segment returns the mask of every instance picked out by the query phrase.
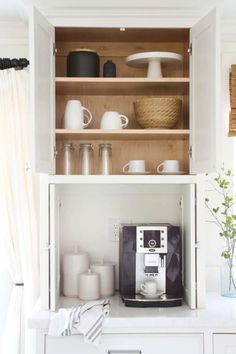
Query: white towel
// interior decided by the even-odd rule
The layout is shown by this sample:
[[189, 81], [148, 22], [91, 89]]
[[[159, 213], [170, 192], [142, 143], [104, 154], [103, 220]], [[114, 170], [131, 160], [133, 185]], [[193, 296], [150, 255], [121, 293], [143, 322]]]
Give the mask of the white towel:
[[62, 308], [51, 318], [49, 328], [48, 335], [53, 336], [69, 336], [67, 335], [82, 333], [84, 337], [85, 342], [94, 344], [94, 345], [98, 346], [101, 337], [104, 318], [108, 316], [109, 312], [110, 304], [108, 299], [97, 301], [91, 301], [82, 305], [76, 307], [70, 308]]

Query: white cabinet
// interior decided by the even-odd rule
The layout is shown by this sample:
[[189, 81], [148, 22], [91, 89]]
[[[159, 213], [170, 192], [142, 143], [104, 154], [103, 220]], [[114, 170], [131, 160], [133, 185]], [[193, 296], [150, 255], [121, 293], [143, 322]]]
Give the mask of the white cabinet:
[[[166, 158], [179, 159], [186, 172], [197, 173], [214, 170], [216, 166], [216, 148], [217, 110], [215, 106], [218, 101], [216, 88], [218, 80], [218, 45], [217, 16], [215, 9], [191, 28], [175, 30], [171, 21], [169, 29], [131, 29], [124, 34], [116, 28], [112, 29], [101, 28], [95, 31], [92, 23], [88, 23], [88, 29], [69, 28], [70, 24], [68, 19], [68, 27], [54, 29], [52, 25], [34, 9], [31, 20], [31, 56], [33, 84], [36, 88], [32, 98], [34, 123], [35, 163], [38, 172], [55, 173], [55, 156], [54, 151], [61, 142], [70, 140], [78, 142], [84, 141], [89, 142], [93, 141], [97, 148], [100, 141], [112, 141], [114, 145], [114, 165], [118, 166], [113, 173], [117, 175], [114, 187], [133, 183], [132, 176], [119, 176], [128, 156], [148, 159], [153, 172], [157, 163]], [[133, 125], [129, 131], [108, 133], [95, 128], [84, 131], [68, 132], [61, 128], [60, 122], [63, 116], [66, 101], [71, 97], [81, 98], [96, 106], [98, 125], [100, 115], [99, 104], [105, 109], [115, 110], [108, 104], [113, 104], [117, 110], [132, 106], [132, 99], [145, 95], [181, 95], [183, 102], [182, 127], [171, 131], [150, 131], [138, 129]], [[199, 250], [195, 246], [202, 238], [202, 221], [199, 216], [203, 207], [203, 199], [197, 179], [191, 184], [191, 179], [186, 181], [187, 176], [173, 176], [171, 183], [166, 176], [153, 176], [149, 179], [142, 175], [135, 183], [138, 187], [136, 193], [142, 195], [140, 188], [143, 183], [149, 186], [153, 193], [167, 184], [177, 190], [181, 197], [177, 202], [181, 204], [181, 198], [183, 202], [181, 218], [172, 221], [183, 227], [185, 258], [183, 264], [186, 301], [191, 308], [201, 307], [204, 302], [204, 262], [203, 244]], [[60, 176], [55, 175], [54, 183], [50, 178], [42, 185], [41, 246], [41, 292], [42, 308], [55, 310], [60, 287], [60, 258], [62, 254], [62, 244], [68, 242], [63, 251], [68, 251], [71, 237], [66, 234], [64, 228], [71, 224], [67, 221], [58, 222], [65, 219], [64, 215], [69, 215], [75, 204], [69, 204], [63, 214], [59, 207], [61, 195], [65, 195], [60, 186]], [[116, 53], [117, 60], [122, 61], [120, 77], [107, 81], [102, 78], [77, 79], [65, 77], [66, 55], [75, 44], [85, 45], [86, 41], [95, 49], [100, 48], [104, 60]], [[124, 64], [127, 50], [148, 47], [161, 50], [165, 41], [170, 51], [180, 47], [183, 54], [183, 67], [175, 70], [174, 77], [168, 77], [161, 80], [147, 80], [142, 70], [142, 78], [138, 77], [138, 71], [128, 72]], [[91, 189], [99, 182], [101, 176], [69, 176], [64, 176], [63, 183], [65, 192], [66, 184], [75, 190], [91, 183]], [[57, 76], [55, 80], [54, 37], [56, 32], [59, 52], [56, 62]], [[94, 209], [87, 221], [90, 226], [99, 222], [98, 213]], [[163, 216], [161, 222], [171, 222], [175, 213], [172, 211], [170, 216]], [[145, 222], [138, 213], [131, 218], [135, 222]], [[113, 175], [103, 180], [105, 184], [113, 184]], [[56, 90], [57, 111], [55, 115], [55, 81]], [[96, 205], [100, 197], [95, 196], [92, 203]], [[186, 51], [191, 43], [191, 48], [190, 58]], [[157, 34], [163, 37], [156, 45]], [[158, 222], [152, 216], [149, 220], [146, 216], [147, 221]], [[106, 222], [108, 225], [111, 215], [106, 215]], [[168, 207], [162, 202], [163, 207], [168, 211]], [[109, 39], [109, 32], [115, 36]], [[152, 32], [156, 35], [148, 39]], [[58, 162], [57, 171], [61, 170]], [[83, 239], [82, 247], [86, 247]], [[158, 214], [162, 207], [158, 207]], [[138, 33], [142, 39], [137, 38]]]
[[[204, 306], [204, 240], [202, 212], [204, 207], [201, 178], [197, 176], [121, 176], [121, 168], [128, 157], [148, 159], [152, 171], [156, 171], [157, 163], [165, 159], [180, 159], [184, 171], [191, 174], [214, 171], [216, 167], [217, 116], [218, 86], [219, 56], [218, 49], [217, 13], [213, 11], [190, 29], [183, 24], [183, 29], [176, 30], [171, 18], [167, 27], [160, 29], [153, 27], [153, 32], [163, 37], [158, 43], [148, 35], [152, 32], [148, 17], [142, 21], [143, 32], [139, 27], [140, 18], [133, 19], [130, 39], [128, 30], [122, 45], [120, 45], [122, 33], [118, 28], [110, 29], [104, 20], [96, 35], [92, 17], [86, 28], [72, 29], [69, 18], [66, 27], [63, 20], [63, 28], [55, 28], [40, 14], [34, 9], [31, 19], [30, 32], [32, 87], [32, 111], [34, 143], [33, 153], [34, 167], [37, 172], [55, 174], [41, 177], [40, 255], [41, 279], [40, 285], [41, 309], [55, 311], [60, 295], [61, 281], [60, 260], [63, 253], [69, 251], [77, 242], [82, 249], [90, 251], [96, 261], [105, 251], [112, 262], [117, 260], [118, 245], [111, 242], [108, 230], [109, 220], [113, 218], [129, 222], [169, 222], [180, 226], [183, 236], [184, 260], [183, 264], [185, 299], [191, 309]], [[81, 43], [85, 48], [91, 46], [104, 52], [103, 60], [111, 58], [115, 51], [124, 73], [128, 73], [124, 63], [128, 50], [141, 49], [150, 51], [149, 46], [154, 50], [171, 51], [181, 47], [184, 58], [183, 67], [177, 70], [173, 77], [167, 77], [162, 80], [148, 80], [142, 71], [142, 78], [134, 70], [129, 77], [125, 75], [107, 81], [102, 78], [69, 80], [65, 74], [66, 55], [71, 48], [73, 40], [80, 43], [75, 37], [79, 34], [82, 38]], [[45, 353], [50, 354], [77, 353], [79, 349], [83, 354], [104, 353], [117, 354], [172, 354], [203, 354], [203, 334], [186, 333], [152, 334], [120, 334], [103, 335], [101, 346], [97, 349], [84, 344], [82, 336], [73, 336], [66, 338], [55, 338], [45, 337]], [[113, 132], [109, 134], [98, 129], [99, 119], [102, 109], [120, 111], [125, 107], [129, 113], [133, 100], [140, 96], [169, 95], [181, 95], [183, 103], [181, 126], [171, 131], [152, 131], [137, 129], [132, 120], [131, 129], [121, 132]], [[55, 167], [55, 151], [61, 142], [69, 140], [80, 142], [93, 142], [97, 146], [102, 141], [114, 143], [114, 156], [117, 167], [113, 176], [59, 176], [60, 163]], [[69, 132], [62, 129], [61, 122], [66, 101], [72, 97], [84, 99], [88, 104], [96, 104], [97, 118], [95, 127], [85, 131]], [[57, 72], [55, 81], [55, 30], [58, 43], [65, 41], [56, 60]], [[114, 31], [121, 32], [114, 37], [107, 39]], [[186, 54], [189, 46], [192, 55]], [[91, 33], [98, 36], [92, 40]], [[167, 40], [167, 48], [162, 47]], [[68, 38], [68, 33], [72, 36], [69, 42]], [[181, 40], [175, 38], [180, 36]]]
[[[64, 49], [59, 53], [57, 68], [59, 75], [64, 71], [63, 77], [56, 77], [57, 104], [58, 108], [57, 120], [61, 120], [65, 106], [65, 100], [79, 95], [88, 101], [85, 97], [96, 95], [89, 100], [93, 103], [93, 108], [99, 112], [100, 118], [99, 105], [103, 96], [103, 109], [113, 102], [113, 110], [126, 105], [127, 97], [132, 94], [136, 97], [140, 95], [181, 95], [183, 100], [183, 125], [187, 124], [188, 128], [171, 132], [171, 136], [165, 131], [153, 131], [151, 135], [140, 129], [136, 134], [133, 128], [124, 135], [115, 133], [109, 136], [97, 129], [91, 129], [86, 132], [68, 132], [60, 130], [60, 123], [55, 124], [55, 110], [54, 83], [55, 85], [53, 46], [55, 31], [50, 23], [34, 9], [31, 21], [31, 56], [32, 82], [35, 89], [32, 95], [32, 110], [34, 122], [34, 162], [37, 172], [55, 173], [54, 152], [56, 148], [55, 135], [58, 143], [64, 140], [100, 140], [113, 140], [116, 151], [116, 141], [120, 139], [119, 145], [125, 152], [116, 155], [117, 167], [119, 158], [128, 156], [126, 150], [133, 149], [132, 140], [142, 140], [153, 141], [151, 148], [156, 150], [153, 156], [163, 160], [169, 155], [182, 161], [185, 171], [192, 173], [212, 172], [216, 169], [217, 116], [219, 111], [217, 108], [219, 80], [219, 43], [217, 15], [215, 10], [209, 14], [190, 29], [182, 30], [184, 40], [182, 44], [183, 62], [183, 70], [178, 79], [178, 69], [174, 76], [163, 80], [148, 81], [143, 75], [138, 80], [138, 74], [134, 72], [134, 81], [130, 70], [130, 78], [124, 77], [127, 73], [126, 68], [120, 76], [107, 82], [101, 78], [90, 80], [65, 80], [65, 70], [60, 68], [60, 65], [65, 66], [66, 53], [73, 48], [68, 39], [71, 35], [71, 42], [75, 41], [76, 45], [86, 45], [102, 51], [103, 45], [95, 42], [101, 39], [94, 30], [94, 40], [91, 36], [91, 29], [81, 29], [80, 33], [75, 29], [67, 29], [63, 35], [63, 28], [57, 29], [59, 41], [66, 41]], [[117, 42], [122, 41], [120, 33], [115, 35], [112, 40], [116, 42], [113, 50], [122, 60], [124, 66], [127, 49], [132, 46], [133, 50], [153, 48], [164, 48], [161, 42], [168, 41], [165, 51], [177, 49], [175, 42], [181, 41], [175, 37], [174, 31], [179, 35], [177, 30], [173, 30], [174, 25], [170, 21], [169, 38], [168, 40], [168, 29], [162, 30], [163, 37], [157, 47], [153, 38], [148, 41], [149, 32], [143, 38], [144, 28], [135, 34], [124, 36], [126, 50]], [[139, 36], [148, 42], [149, 47], [140, 42], [135, 46], [133, 39]], [[136, 143], [137, 154], [141, 155], [141, 150], [147, 157], [151, 153], [143, 147], [139, 149]], [[113, 33], [111, 29], [104, 29], [101, 35], [104, 39], [104, 33]], [[191, 46], [191, 54], [188, 60], [187, 46]], [[105, 52], [108, 57], [113, 55], [110, 48]], [[159, 156], [163, 144], [166, 140], [164, 152]], [[122, 170], [120, 165], [114, 173], [119, 174]], [[188, 62], [190, 62], [190, 79], [188, 76], [189, 68]], [[122, 96], [118, 104], [117, 95]], [[151, 27], [147, 17], [147, 27]], [[188, 43], [188, 36], [190, 32], [190, 43]], [[60, 171], [60, 162], [56, 171]], [[136, 27], [138, 28], [139, 19], [137, 19]], [[71, 26], [69, 18], [67, 27]], [[93, 26], [92, 22], [85, 27]], [[55, 133], [56, 124], [59, 128]], [[79, 35], [83, 37], [77, 41]], [[156, 34], [157, 39], [161, 32]], [[106, 27], [104, 22], [102, 27]]]
[[146, 334], [120, 334], [112, 335], [104, 334], [101, 339], [101, 343], [98, 348], [94, 347], [89, 344], [85, 344], [81, 336], [77, 335], [65, 338], [66, 337], [61, 338], [49, 337], [46, 338], [46, 354], [64, 354], [68, 353], [73, 354], [80, 352], [84, 354], [158, 354], [156, 353], [171, 354], [173, 353], [178, 354], [203, 354], [203, 334], [154, 334], [150, 335]]
[[[96, 261], [103, 258], [116, 263], [116, 286], [118, 290], [118, 243], [112, 240], [110, 232], [110, 222], [115, 219], [122, 222], [153, 222], [158, 221], [180, 226], [182, 232], [184, 260], [183, 265], [183, 282], [185, 294], [185, 300], [191, 309], [204, 306], [204, 238], [204, 234], [196, 230], [196, 211], [195, 200], [199, 208], [203, 208], [203, 197], [200, 186], [202, 183], [201, 179], [195, 176], [158, 176], [131, 176], [124, 176], [122, 183], [119, 176], [83, 176], [79, 178], [75, 176], [54, 176], [42, 179], [41, 187], [41, 197], [44, 202], [42, 207], [41, 222], [41, 240], [43, 245], [51, 244], [49, 248], [42, 246], [41, 257], [41, 285], [41, 308], [55, 310], [60, 296], [61, 282], [60, 260], [65, 252], [70, 251], [76, 245], [89, 253], [91, 261]], [[197, 241], [201, 244], [201, 248], [196, 248]]]
[[213, 337], [214, 354], [235, 354], [236, 352], [236, 334], [214, 334]]
[[[55, 28], [34, 8], [30, 23], [31, 68], [32, 76], [32, 106], [34, 141], [34, 165], [37, 172], [52, 173], [60, 172], [60, 160], [55, 167], [55, 151], [63, 141], [89, 142], [94, 141], [96, 148], [100, 142], [111, 141], [114, 146], [114, 173], [117, 177], [114, 187], [133, 183], [132, 176], [119, 176], [128, 157], [145, 158], [151, 167], [152, 171], [156, 171], [157, 163], [167, 158], [179, 159], [185, 172], [198, 173], [215, 170], [216, 165], [216, 146], [217, 112], [216, 105], [219, 101], [216, 88], [218, 81], [218, 45], [217, 14], [215, 9], [191, 28], [175, 29], [170, 20], [170, 28], [138, 28], [139, 21], [137, 17], [137, 25], [123, 33], [116, 28], [110, 29], [103, 22], [103, 28], [93, 29], [93, 23], [88, 23], [87, 28], [70, 28], [71, 24], [68, 19], [67, 27]], [[85, 100], [89, 104], [93, 104], [98, 125], [102, 109], [119, 110], [132, 107], [133, 100], [140, 96], [167, 95], [181, 95], [183, 103], [181, 126], [170, 131], [149, 131], [137, 128], [133, 120], [129, 131], [106, 133], [94, 127], [85, 131], [68, 132], [61, 126], [66, 100], [74, 97]], [[63, 213], [60, 199], [67, 194], [66, 188], [83, 189], [84, 183], [90, 185], [92, 189], [102, 176], [84, 176], [86, 180], [77, 176], [63, 176], [64, 193], [60, 184], [60, 176], [56, 175], [53, 183], [50, 178], [42, 184], [41, 231], [41, 298], [44, 309], [55, 309], [60, 289], [60, 260], [63, 250], [68, 252], [71, 236], [66, 235], [65, 229], [70, 224], [64, 215], [69, 215], [76, 204], [68, 204]], [[141, 184], [148, 184], [153, 193], [167, 184], [177, 190], [181, 197], [178, 201], [182, 207], [181, 218], [172, 221], [182, 227], [184, 240], [185, 258], [183, 263], [186, 301], [192, 309], [203, 305], [204, 281], [204, 262], [202, 249], [196, 249], [196, 243], [200, 241], [202, 230], [200, 215], [203, 207], [203, 198], [197, 180], [192, 183], [185, 180], [186, 176], [173, 176], [172, 182], [165, 182], [169, 179], [164, 176], [161, 181], [156, 175], [149, 179], [140, 176], [136, 193], [142, 195]], [[101, 51], [101, 56], [104, 61], [115, 54], [118, 63], [119, 77], [107, 81], [101, 77], [97, 78], [66, 78], [66, 56], [75, 44], [86, 46], [86, 40], [88, 46]], [[145, 71], [129, 71], [125, 65], [125, 58], [129, 50], [147, 49], [162, 50], [164, 44], [169, 51], [180, 50], [183, 56], [183, 66], [172, 71], [167, 71], [167, 76], [161, 80], [148, 80], [145, 76]], [[89, 225], [99, 223], [98, 214], [93, 207], [93, 212], [87, 221]], [[133, 222], [145, 222], [136, 210], [132, 217]], [[163, 216], [161, 222], [171, 222], [175, 213], [172, 209], [171, 215]], [[56, 60], [56, 81], [55, 78], [55, 32], [59, 50]], [[104, 183], [113, 184], [112, 176], [107, 176]], [[101, 195], [95, 195], [92, 202], [95, 206]], [[146, 221], [158, 222], [154, 217]], [[107, 225], [110, 215], [105, 215]], [[80, 247], [86, 247], [84, 239]], [[190, 57], [186, 52], [190, 46]], [[57, 103], [55, 108], [55, 90]], [[158, 36], [162, 37], [156, 44]], [[176, 199], [176, 191], [172, 197]], [[156, 212], [162, 211], [160, 206]], [[127, 211], [127, 219], [131, 217]], [[163, 207], [168, 210], [163, 201]], [[72, 184], [70, 177], [74, 177]]]
[[219, 30], [219, 22], [216, 11], [212, 11], [195, 25], [190, 31], [191, 54], [190, 67], [190, 146], [192, 146], [192, 157], [190, 160], [190, 173], [203, 173], [209, 171], [216, 171], [217, 167], [217, 154], [218, 134], [217, 130], [219, 125], [219, 113], [220, 109], [219, 104], [220, 68]]
[[32, 129], [31, 133], [32, 143], [31, 145], [32, 167], [37, 173], [54, 173], [55, 169], [55, 158], [54, 154], [55, 138], [55, 83], [55, 63], [53, 53], [53, 49], [55, 41], [54, 28], [37, 10], [33, 8], [30, 18], [30, 52], [31, 98], [31, 115]]

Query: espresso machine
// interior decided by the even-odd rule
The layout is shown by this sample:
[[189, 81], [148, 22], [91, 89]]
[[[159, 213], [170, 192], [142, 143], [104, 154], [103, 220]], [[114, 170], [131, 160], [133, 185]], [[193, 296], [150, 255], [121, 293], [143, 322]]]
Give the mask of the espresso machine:
[[[182, 283], [182, 246], [180, 228], [169, 224], [124, 224], [120, 227], [119, 250], [119, 283], [120, 293], [123, 301], [126, 306], [135, 307], [165, 307], [180, 306], [182, 303], [183, 290]], [[156, 291], [147, 292], [142, 291], [145, 284], [155, 288]]]

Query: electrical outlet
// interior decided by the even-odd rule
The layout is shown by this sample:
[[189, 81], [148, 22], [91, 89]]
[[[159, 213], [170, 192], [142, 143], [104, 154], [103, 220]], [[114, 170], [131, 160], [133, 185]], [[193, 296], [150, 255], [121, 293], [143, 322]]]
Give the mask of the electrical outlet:
[[123, 219], [109, 218], [109, 237], [112, 242], [119, 242], [120, 224], [131, 223], [131, 219]]
[[116, 221], [113, 225], [113, 239], [115, 242], [119, 242], [119, 237], [120, 225], [119, 221], [118, 224]]

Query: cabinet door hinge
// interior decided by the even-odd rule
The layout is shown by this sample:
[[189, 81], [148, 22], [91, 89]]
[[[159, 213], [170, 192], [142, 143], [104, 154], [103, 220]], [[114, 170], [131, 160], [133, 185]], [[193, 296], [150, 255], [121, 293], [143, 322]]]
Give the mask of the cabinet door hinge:
[[189, 55], [192, 55], [192, 43], [190, 43], [190, 45], [187, 51]]
[[46, 242], [44, 247], [45, 251], [49, 251], [51, 247], [50, 243]]
[[54, 42], [53, 47], [53, 55], [56, 56], [57, 52], [56, 44]]
[[191, 144], [189, 147], [188, 154], [191, 159], [193, 154], [193, 149]]
[[55, 159], [58, 153], [57, 148], [56, 150], [56, 146], [54, 146], [54, 159]]
[[196, 249], [200, 249], [200, 242], [199, 241], [195, 243], [195, 247]]

